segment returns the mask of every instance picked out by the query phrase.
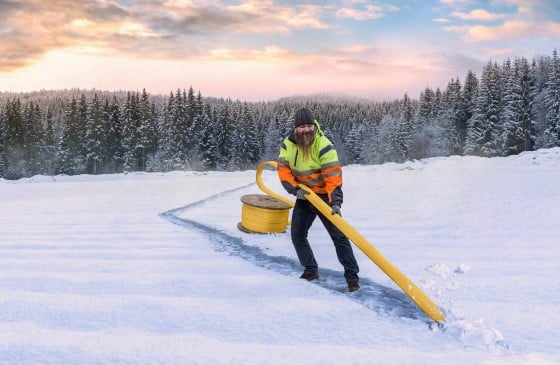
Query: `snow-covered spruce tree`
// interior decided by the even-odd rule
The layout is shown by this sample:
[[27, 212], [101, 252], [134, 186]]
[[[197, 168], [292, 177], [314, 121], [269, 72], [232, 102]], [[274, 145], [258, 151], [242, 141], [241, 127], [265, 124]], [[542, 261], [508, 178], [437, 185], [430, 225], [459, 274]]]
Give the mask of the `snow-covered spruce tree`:
[[24, 131], [24, 158], [26, 166], [26, 171], [25, 176], [32, 176], [42, 173], [42, 155], [44, 148], [44, 129], [42, 123], [41, 112], [37, 103], [32, 100], [28, 100], [25, 104], [23, 113], [24, 115], [23, 121]]
[[243, 103], [237, 125], [237, 145], [235, 148], [235, 163], [232, 167], [236, 169], [255, 168], [260, 159], [261, 141], [260, 129], [256, 122], [253, 118], [247, 103]]
[[385, 113], [382, 118], [381, 122], [379, 126], [378, 139], [378, 143], [376, 144], [376, 148], [379, 153], [376, 157], [378, 163], [392, 162], [396, 161], [395, 154], [396, 136], [396, 130], [398, 125], [398, 121], [392, 113]]
[[202, 170], [215, 170], [218, 163], [218, 142], [216, 133], [217, 127], [214, 123], [216, 118], [208, 104], [204, 105], [204, 106], [201, 118], [200, 142], [199, 147], [201, 160], [200, 165]]
[[5, 122], [6, 118], [5, 111], [5, 107], [1, 101], [0, 102], [0, 178], [4, 178], [5, 164], [5, 127], [6, 129]]
[[358, 140], [361, 144], [358, 151], [359, 153], [357, 162], [364, 164], [373, 164], [383, 162], [383, 156], [382, 149], [383, 147], [380, 135], [380, 126], [382, 122], [383, 114], [373, 111], [370, 115], [366, 117], [365, 121], [355, 128], [359, 128], [361, 136]]
[[248, 150], [248, 145], [245, 139], [249, 132], [246, 128], [248, 127], [243, 119], [243, 103], [239, 101], [235, 101], [231, 106], [231, 134], [232, 132], [231, 144], [232, 148], [231, 153], [231, 159], [228, 165], [228, 170], [238, 170], [245, 169], [247, 156], [245, 154]]
[[[325, 103], [326, 111], [321, 111], [322, 107], [320, 103], [313, 103], [310, 107], [313, 114], [319, 122], [326, 136], [330, 139], [337, 151], [339, 160], [343, 164], [352, 163], [345, 141], [344, 137], [348, 135], [352, 129], [352, 125], [356, 123], [360, 116], [355, 103], [349, 100], [344, 104], [337, 99], [330, 100]], [[345, 105], [344, 109], [341, 105]]]
[[170, 137], [169, 160], [171, 169], [183, 169], [187, 168], [187, 148], [186, 144], [188, 139], [188, 127], [186, 117], [186, 105], [187, 101], [186, 92], [179, 89], [178, 88], [172, 101], [169, 105], [169, 109], [168, 113], [169, 119], [167, 123], [170, 129]]
[[343, 138], [344, 161], [351, 163], [359, 163], [361, 159], [361, 155], [363, 144], [363, 130], [365, 122], [358, 120], [359, 116], [355, 118], [351, 118], [347, 121], [351, 126], [351, 128], [347, 134]]
[[[188, 160], [193, 160], [193, 156], [192, 152], [195, 147], [197, 143], [196, 134], [196, 126], [195, 121], [197, 114], [198, 107], [196, 98], [195, 97], [194, 90], [191, 85], [188, 90], [186, 95], [185, 116], [185, 134], [184, 136], [185, 140], [184, 144], [186, 151], [186, 155]], [[191, 167], [193, 162], [188, 163]]]
[[447, 123], [442, 124], [442, 126], [445, 130], [442, 137], [441, 152], [434, 155], [445, 156], [453, 154], [462, 154], [466, 137], [467, 121], [465, 115], [462, 85], [458, 78], [449, 83], [447, 88], [443, 95], [443, 103], [448, 116]]
[[[57, 174], [66, 173], [66, 174], [70, 173], [72, 168], [70, 161], [71, 160], [70, 153], [70, 135], [69, 130], [68, 123], [64, 117], [63, 131], [62, 136], [58, 145], [56, 157], [56, 161], [54, 173]], [[70, 106], [73, 103], [69, 103]], [[72, 100], [75, 102], [75, 99]], [[67, 107], [65, 111], [67, 111]]]
[[243, 139], [246, 132], [243, 128], [242, 124], [241, 115], [241, 103], [237, 101], [231, 104], [231, 110], [230, 118], [231, 122], [230, 133], [237, 137], [231, 139], [230, 160], [227, 165], [227, 170], [233, 171], [241, 169], [243, 165], [243, 160], [245, 159], [243, 155], [244, 143]]
[[348, 109], [346, 110], [340, 110], [339, 114], [342, 119], [341, 124], [345, 124], [343, 128], [339, 128], [336, 133], [343, 132], [337, 139], [341, 144], [335, 146], [339, 155], [339, 159], [343, 164], [360, 163], [363, 144], [363, 127], [367, 118], [367, 107], [361, 103], [352, 101], [347, 101]]
[[479, 91], [476, 100], [472, 118], [470, 119], [465, 152], [468, 154], [484, 156], [488, 157], [501, 155], [501, 130], [500, 121], [501, 99], [501, 84], [498, 64], [490, 62], [484, 68], [482, 73]]
[[86, 125], [85, 140], [86, 158], [87, 172], [94, 175], [104, 171], [102, 164], [106, 160], [106, 149], [104, 147], [107, 135], [103, 121], [102, 107], [101, 102], [97, 93], [95, 93], [90, 105], [88, 109]]
[[138, 143], [138, 131], [140, 122], [139, 103], [139, 98], [137, 97], [137, 93], [131, 93], [129, 92], [125, 103], [123, 107], [123, 154], [123, 166], [125, 172], [137, 171], [138, 161], [136, 151], [136, 147]]
[[439, 100], [436, 99], [436, 95], [433, 89], [427, 87], [421, 92], [415, 117], [416, 132], [413, 138], [410, 154], [414, 158], [419, 158], [429, 156], [433, 148], [434, 136], [434, 125], [436, 117], [438, 113], [439, 105]]
[[462, 148], [460, 125], [460, 111], [462, 100], [461, 85], [458, 79], [452, 79], [443, 93], [438, 88], [436, 92], [432, 94], [427, 94], [431, 101], [432, 106], [429, 108], [424, 104], [417, 114], [418, 123], [421, 127], [413, 136], [414, 141], [413, 148], [415, 152], [411, 157], [418, 158], [437, 156], [446, 156], [463, 149]]
[[546, 113], [547, 109], [545, 100], [546, 92], [546, 84], [549, 72], [550, 58], [549, 56], [541, 56], [532, 60], [530, 69], [532, 77], [535, 81], [535, 88], [536, 92], [532, 107], [532, 118], [535, 122], [536, 134], [534, 149], [543, 148], [546, 144], [544, 131], [546, 130]]
[[188, 96], [187, 112], [189, 115], [189, 119], [192, 119], [189, 129], [188, 136], [189, 134], [189, 143], [188, 148], [189, 164], [192, 169], [197, 170], [201, 169], [202, 159], [200, 146], [203, 127], [202, 125], [203, 121], [204, 102], [200, 91], [194, 97], [194, 90], [189, 89], [189, 96], [192, 91], [193, 97]]
[[554, 50], [552, 57], [548, 79], [546, 84], [545, 103], [547, 107], [545, 121], [546, 121], [546, 128], [544, 132], [546, 143], [546, 147], [560, 146], [560, 58], [556, 50]]
[[454, 151], [459, 154], [465, 154], [465, 150], [466, 146], [469, 127], [469, 122], [473, 115], [477, 96], [479, 89], [479, 81], [475, 73], [471, 70], [469, 70], [465, 79], [462, 93], [461, 104], [459, 113], [460, 117], [458, 121], [457, 130], [459, 141], [458, 151]]
[[156, 114], [155, 105], [150, 102], [149, 96], [145, 89], [143, 89], [141, 97], [139, 101], [139, 125], [137, 133], [138, 137], [136, 146], [135, 146], [138, 162], [138, 170], [143, 171], [147, 171], [147, 161], [157, 151], [156, 126]]
[[104, 116], [104, 129], [107, 133], [105, 146], [106, 150], [105, 154], [107, 159], [106, 164], [108, 173], [123, 172], [123, 157], [122, 134], [122, 123], [120, 107], [115, 95], [113, 95], [110, 102], [106, 98], [104, 108], [105, 111]]
[[374, 161], [379, 161], [381, 154], [379, 150], [379, 129], [383, 116], [383, 111], [382, 111], [379, 103], [374, 103], [372, 104], [368, 103], [361, 123], [363, 126], [361, 133], [359, 152], [358, 162], [362, 164], [370, 163], [374, 163]]
[[17, 179], [26, 176], [27, 170], [26, 172], [24, 126], [21, 102], [19, 98], [16, 97], [6, 103], [5, 122], [4, 146], [5, 160], [4, 177], [7, 179]]
[[46, 115], [45, 114], [46, 122], [44, 140], [42, 155], [42, 159], [43, 171], [48, 175], [53, 175], [55, 170], [57, 149], [57, 144], [54, 133], [54, 125], [53, 116], [51, 108], [47, 108]]
[[514, 60], [513, 71], [508, 76], [505, 86], [504, 100], [505, 106], [503, 112], [504, 127], [502, 137], [504, 154], [507, 155], [517, 154], [524, 151], [529, 151], [533, 149], [534, 144], [536, 137], [535, 124], [532, 117], [532, 106], [536, 93], [534, 80], [531, 75], [528, 61], [524, 58]]
[[234, 149], [235, 131], [230, 109], [230, 101], [223, 101], [223, 103], [220, 107], [217, 117], [218, 118], [216, 126], [216, 139], [218, 156], [217, 165], [218, 170], [231, 170], [231, 165]]
[[[64, 127], [62, 140], [60, 146], [58, 169], [56, 173], [75, 174], [85, 173], [85, 158], [83, 145], [83, 141], [85, 137], [85, 124], [82, 120], [77, 99], [73, 95], [71, 102], [67, 104], [64, 114]], [[84, 102], [87, 117], [87, 104], [85, 104], [85, 97], [83, 93], [81, 98]], [[81, 106], [83, 101], [80, 101]]]
[[82, 172], [86, 172], [86, 149], [85, 134], [87, 130], [87, 122], [89, 107], [86, 95], [82, 93], [78, 102], [77, 124], [79, 131], [78, 137], [79, 139], [78, 143], [79, 153], [81, 158], [83, 162], [83, 168]]
[[156, 127], [158, 137], [158, 146], [156, 154], [157, 160], [162, 171], [168, 171], [172, 169], [173, 141], [173, 132], [172, 115], [175, 102], [174, 100], [175, 95], [171, 92], [167, 100], [167, 104], [164, 109]]
[[406, 93], [405, 94], [400, 107], [399, 116], [393, 129], [390, 139], [390, 152], [391, 160], [397, 162], [402, 162], [408, 159], [410, 151], [414, 129], [414, 110], [410, 99]]
[[291, 109], [283, 108], [277, 104], [275, 105], [271, 105], [271, 110], [265, 118], [267, 127], [265, 131], [264, 142], [264, 153], [263, 160], [276, 160], [278, 156], [281, 144], [283, 140], [290, 132], [293, 125], [293, 117]]
[[420, 94], [419, 103], [417, 114], [417, 123], [421, 125], [425, 124], [434, 119], [437, 115], [439, 106], [436, 97], [434, 90], [427, 86]]

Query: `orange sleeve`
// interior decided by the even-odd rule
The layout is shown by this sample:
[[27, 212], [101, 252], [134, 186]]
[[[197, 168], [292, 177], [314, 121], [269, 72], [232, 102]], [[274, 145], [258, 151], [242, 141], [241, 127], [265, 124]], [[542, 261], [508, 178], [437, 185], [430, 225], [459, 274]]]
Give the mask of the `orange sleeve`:
[[325, 177], [324, 181], [326, 186], [325, 187], [329, 198], [329, 202], [336, 202], [341, 204], [342, 197], [339, 194], [340, 189], [342, 186], [342, 170], [341, 166], [337, 164], [337, 165], [325, 169], [321, 172]]
[[286, 162], [284, 162], [279, 159], [277, 162], [277, 172], [282, 185], [289, 194], [295, 194], [298, 184], [293, 175], [289, 166]]

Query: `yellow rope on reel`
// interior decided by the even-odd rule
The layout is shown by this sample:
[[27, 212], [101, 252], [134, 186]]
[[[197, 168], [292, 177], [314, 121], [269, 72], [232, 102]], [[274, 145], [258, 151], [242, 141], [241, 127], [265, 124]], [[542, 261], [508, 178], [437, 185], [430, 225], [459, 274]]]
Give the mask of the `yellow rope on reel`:
[[254, 194], [242, 196], [241, 200], [243, 204], [242, 211], [241, 222], [237, 224], [239, 229], [247, 233], [282, 233], [286, 231], [286, 226], [291, 223], [288, 221], [289, 211], [294, 204], [291, 200], [273, 192], [265, 186], [262, 180], [262, 171], [268, 164], [276, 169], [276, 162], [272, 161], [267, 161], [260, 164], [257, 169], [256, 176], [257, 186], [268, 195], [264, 195]]
[[242, 210], [242, 222], [237, 226], [243, 231], [251, 233], [280, 233], [285, 232], [287, 223], [290, 206], [270, 196], [254, 194], [255, 195], [245, 195], [240, 199], [243, 203]]

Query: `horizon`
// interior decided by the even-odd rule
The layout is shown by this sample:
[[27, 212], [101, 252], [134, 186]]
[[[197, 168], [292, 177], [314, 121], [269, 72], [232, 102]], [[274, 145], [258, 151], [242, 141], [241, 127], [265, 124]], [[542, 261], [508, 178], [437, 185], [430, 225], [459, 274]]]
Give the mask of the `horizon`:
[[532, 58], [550, 54], [560, 45], [560, 5], [554, 1], [504, 0], [478, 2], [467, 0], [431, 0], [420, 4], [394, 0], [390, 4], [355, 0], [336, 2], [324, 0], [314, 5], [303, 5], [284, 0], [203, 1], [195, 2], [174, 0], [159, 4], [120, 0], [69, 3], [61, 0], [47, 2], [16, 0], [0, 8], [0, 16], [5, 19], [0, 27], [0, 92], [27, 92], [77, 89], [110, 91], [147, 89], [152, 94], [167, 94], [179, 88], [192, 87], [204, 96], [249, 101], [272, 101], [287, 97], [322, 95], [338, 95], [375, 100], [392, 100], [407, 95], [419, 95], [426, 87], [444, 89], [453, 78], [462, 81], [470, 70], [479, 76], [488, 60], [500, 62], [518, 57]]

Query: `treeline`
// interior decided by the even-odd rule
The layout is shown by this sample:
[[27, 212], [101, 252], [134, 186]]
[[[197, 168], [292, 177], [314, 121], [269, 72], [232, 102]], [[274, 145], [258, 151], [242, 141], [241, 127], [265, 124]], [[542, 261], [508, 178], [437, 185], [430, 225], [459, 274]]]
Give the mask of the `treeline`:
[[538, 56], [530, 62], [523, 57], [498, 64], [489, 60], [479, 78], [470, 70], [462, 83], [458, 78], [450, 81], [444, 90], [426, 88], [416, 100], [405, 94], [402, 99], [381, 102], [355, 98], [313, 97], [291, 97], [269, 102], [246, 102], [204, 97], [192, 89], [178, 89], [168, 95], [151, 95], [146, 90], [133, 92], [112, 92], [92, 90], [64, 90], [27, 93], [0, 93], [0, 178], [13, 179], [35, 175], [116, 173], [125, 171], [222, 170], [254, 169], [259, 161], [275, 159], [282, 139], [290, 131], [295, 110], [303, 105], [309, 107], [335, 145], [344, 164], [372, 164], [451, 155], [505, 156], [546, 147], [560, 146], [560, 60], [555, 49], [551, 56]]

